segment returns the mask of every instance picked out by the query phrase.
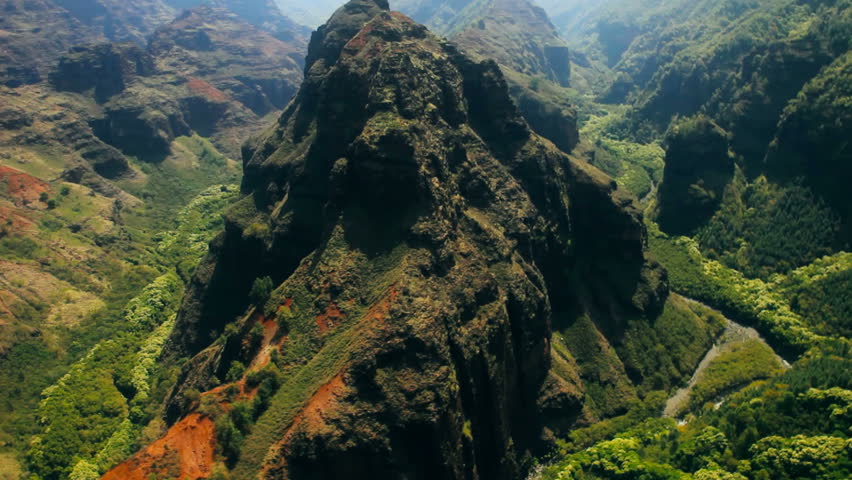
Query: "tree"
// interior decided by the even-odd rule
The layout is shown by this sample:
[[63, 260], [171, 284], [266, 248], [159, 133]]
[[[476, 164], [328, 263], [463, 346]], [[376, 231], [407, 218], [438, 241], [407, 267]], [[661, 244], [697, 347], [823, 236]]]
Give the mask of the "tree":
[[226, 381], [232, 383], [240, 380], [243, 376], [245, 372], [246, 368], [242, 362], [238, 361], [234, 361], [226, 375]]
[[274, 287], [272, 279], [268, 276], [257, 278], [254, 282], [251, 290], [249, 296], [254, 305], [259, 306], [266, 302], [270, 297]]

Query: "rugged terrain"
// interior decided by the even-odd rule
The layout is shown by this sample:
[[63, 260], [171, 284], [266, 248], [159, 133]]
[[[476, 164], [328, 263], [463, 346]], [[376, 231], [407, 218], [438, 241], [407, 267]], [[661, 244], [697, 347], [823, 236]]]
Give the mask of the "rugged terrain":
[[[381, 1], [355, 0], [338, 10], [312, 39], [306, 63], [306, 80], [276, 125], [244, 147], [243, 199], [227, 212], [225, 231], [215, 240], [190, 285], [166, 349], [168, 357], [191, 356], [168, 398], [166, 416], [172, 427], [164, 439], [177, 436], [198, 413], [215, 418], [218, 459], [202, 471], [230, 472], [234, 478], [323, 478], [332, 476], [398, 478], [520, 478], [529, 467], [529, 459], [566, 430], [625, 410], [656, 369], [643, 358], [646, 344], [673, 327], [692, 333], [662, 340], [684, 354], [682, 370], [672, 366], [654, 379], [662, 389], [686, 379], [722, 325], [675, 298], [669, 299], [665, 271], [644, 257], [645, 233], [638, 207], [600, 171], [564, 153], [531, 131], [510, 98], [506, 81], [494, 61], [476, 61]], [[163, 465], [183, 464], [191, 453], [173, 446], [147, 449], [115, 470], [128, 479], [169, 472]]]
[[[185, 279], [189, 278], [213, 231], [221, 227], [220, 213], [232, 199], [241, 168], [237, 162], [241, 142], [264, 122], [263, 117], [279, 113], [299, 87], [307, 34], [276, 11], [260, 10], [258, 26], [249, 23], [256, 4], [240, 11], [238, 2], [221, 2], [219, 6], [201, 6], [181, 14], [171, 7], [147, 10], [144, 2], [93, 8], [78, 3], [9, 2], [0, 21], [21, 34], [2, 34], [5, 55], [0, 64], [15, 79], [0, 88], [0, 300], [0, 386], [5, 395], [0, 410], [1, 477], [26, 472], [44, 478], [61, 478], [109, 468], [129, 454], [134, 440], [148, 423], [159, 394], [135, 392], [140, 381], [154, 383], [167, 369], [148, 365], [170, 330], [167, 308], [176, 308]], [[150, 284], [155, 284], [148, 298], [165, 308], [147, 322], [130, 321], [137, 313], [124, 308]], [[143, 359], [132, 388], [128, 388], [126, 362], [137, 362], [136, 356]], [[172, 270], [175, 280], [165, 292], [156, 288], [156, 280]], [[62, 378], [67, 386], [53, 389], [55, 403], [45, 402], [47, 388]], [[86, 426], [85, 434], [70, 443], [65, 435]], [[115, 22], [115, 29], [99, 34], [99, 22]], [[104, 13], [104, 18], [81, 18], [94, 10]], [[148, 11], [171, 12], [168, 17], [144, 15]], [[42, 24], [44, 29], [32, 29], [30, 22]], [[106, 43], [112, 38], [132, 43]]]
[[499, 64], [510, 86], [510, 93], [533, 130], [551, 141], [562, 150], [570, 153], [578, 143], [577, 114], [568, 88], [571, 76], [571, 62], [569, 49], [559, 36], [543, 10], [527, 0], [514, 1], [502, 0], [451, 1], [405, 0], [392, 5], [441, 34], [446, 35], [467, 54], [478, 60], [491, 59]]
[[[7, 1], [0, 25], [0, 374], [0, 478], [42, 480], [441, 478], [451, 479], [844, 480], [852, 476], [850, 355], [852, 270], [847, 199], [850, 7], [848, 0], [664, 1], [659, 0], [549, 1], [459, 0], [352, 0], [311, 35], [280, 12], [273, 0], [30, 1]], [[282, 8], [317, 26], [342, 2], [282, 2]]]

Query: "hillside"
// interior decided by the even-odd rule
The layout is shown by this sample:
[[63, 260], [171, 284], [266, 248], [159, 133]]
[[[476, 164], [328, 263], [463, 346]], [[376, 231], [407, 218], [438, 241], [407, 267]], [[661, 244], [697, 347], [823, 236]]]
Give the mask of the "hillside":
[[[96, 32], [97, 19], [81, 20], [53, 2], [26, 2], [7, 8], [1, 20], [26, 32], [20, 36], [3, 36], [14, 56], [2, 58], [0, 69], [18, 74], [35, 64], [32, 77], [0, 87], [0, 312], [0, 388], [5, 394], [0, 410], [0, 478], [22, 470], [47, 478], [67, 478], [83, 457], [105, 470], [129, 453], [113, 445], [110, 459], [93, 459], [106, 433], [117, 427], [115, 404], [92, 406], [92, 399], [116, 402], [115, 391], [96, 390], [106, 384], [85, 381], [59, 395], [61, 404], [94, 409], [87, 419], [39, 403], [45, 389], [69, 374], [69, 366], [88, 362], [81, 372], [96, 371], [115, 379], [127, 355], [150, 356], [158, 338], [168, 336], [168, 314], [132, 325], [126, 305], [150, 284], [157, 294], [156, 280], [168, 275], [170, 288], [163, 307], [175, 309], [184, 285], [220, 223], [221, 212], [232, 200], [241, 169], [237, 159], [242, 141], [289, 102], [299, 84], [306, 43], [305, 30], [267, 15], [265, 24], [258, 28], [229, 8], [202, 6], [167, 19], [159, 17], [140, 43], [107, 43], [109, 37]], [[146, 396], [135, 399], [136, 411], [123, 434], [136, 436], [149, 419], [136, 413], [156, 402]], [[63, 435], [90, 423], [94, 430], [69, 444]], [[118, 10], [135, 16], [145, 5], [132, 2]], [[128, 29], [136, 28], [117, 13], [106, 17]], [[53, 29], [43, 32], [25, 27], [35, 20]], [[98, 10], [74, 2], [77, 13]], [[97, 348], [111, 353], [87, 361]], [[166, 371], [150, 368], [151, 381]], [[34, 434], [44, 445], [30, 445]], [[129, 391], [117, 379], [122, 395]]]
[[[819, 98], [819, 111], [831, 111], [844, 103], [852, 9], [847, 1], [803, 2], [780, 0], [753, 2], [644, 2], [615, 0], [577, 8], [581, 9], [567, 15], [554, 4], [546, 4], [556, 16], [566, 38], [599, 72], [591, 84], [598, 85], [595, 107], [613, 113], [595, 134], [611, 140], [626, 140], [645, 144], [674, 141], [677, 135], [690, 135], [689, 143], [713, 142], [698, 131], [686, 133], [687, 126], [710, 121], [723, 132], [734, 162], [726, 161], [727, 153], [703, 158], [703, 164], [683, 167], [695, 171], [677, 176], [674, 156], [666, 165], [672, 170], [662, 191], [684, 193], [660, 197], [660, 216], [667, 210], [696, 221], [686, 230], [669, 227], [670, 222], [661, 217], [661, 226], [669, 233], [697, 235], [704, 254], [751, 275], [764, 277], [802, 266], [823, 255], [848, 249], [850, 240], [849, 203], [836, 187], [849, 178], [846, 138], [850, 128], [838, 111], [838, 121], [828, 122], [811, 108], [813, 122], [802, 122], [802, 109]], [[694, 210], [682, 205], [705, 204], [697, 218]], [[824, 135], [817, 132], [831, 122], [832, 128]], [[570, 26], [582, 19], [582, 25], [572, 31]], [[701, 172], [714, 172], [715, 177], [703, 177]]]
[[0, 21], [0, 84], [11, 87], [43, 81], [61, 55], [74, 46], [103, 42], [132, 43], [145, 48], [150, 36], [159, 28], [171, 22], [184, 10], [204, 5], [208, 5], [229, 10], [245, 21], [285, 42], [304, 43], [310, 32], [283, 15], [272, 0], [135, 0], [129, 1], [107, 0], [3, 0], [0, 9], [4, 12]]

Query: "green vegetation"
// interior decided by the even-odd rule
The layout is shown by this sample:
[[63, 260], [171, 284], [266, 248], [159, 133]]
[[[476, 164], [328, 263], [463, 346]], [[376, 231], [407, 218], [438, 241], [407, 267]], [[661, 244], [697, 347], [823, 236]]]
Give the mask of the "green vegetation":
[[715, 259], [752, 277], [768, 278], [772, 273], [786, 273], [831, 252], [839, 226], [839, 221], [829, 208], [808, 189], [799, 185], [788, 186], [783, 188], [769, 183], [764, 176], [752, 182], [747, 182], [742, 171], [738, 171], [734, 179], [728, 186], [720, 209], [707, 224], [701, 228], [696, 237], [703, 251], [708, 257]]
[[631, 323], [625, 335], [625, 339], [622, 346], [618, 348], [619, 355], [629, 370], [634, 372], [635, 380], [642, 381], [642, 391], [668, 391], [672, 387], [685, 383], [690, 377], [703, 356], [724, 328], [724, 319], [715, 312], [697, 305], [691, 305], [683, 299], [673, 295], [666, 304], [661, 315], [652, 321], [642, 319]]
[[708, 367], [701, 375], [695, 387], [690, 393], [689, 408], [694, 409], [703, 405], [707, 402], [715, 400], [724, 394], [746, 385], [756, 380], [770, 378], [782, 372], [781, 364], [771, 349], [757, 339], [753, 339], [740, 343], [736, 343], [713, 360]]
[[152, 370], [171, 326], [182, 291], [182, 286], [176, 275], [170, 274], [159, 278], [128, 304], [123, 316], [125, 327], [108, 340], [100, 343], [78, 362], [56, 383], [43, 392], [37, 415], [43, 431], [32, 440], [28, 456], [28, 463], [34, 474], [43, 479], [63, 478], [77, 468], [77, 462], [84, 461], [99, 468], [102, 473], [131, 452], [133, 424], [124, 422], [135, 422], [138, 428], [144, 425], [152, 416], [149, 396]]
[[316, 332], [316, 317], [322, 313], [316, 306], [316, 294], [309, 293], [305, 286], [310, 280], [297, 274], [275, 290], [267, 304], [266, 313], [271, 313], [273, 306], [276, 310], [277, 320], [287, 334], [287, 341], [275, 363], [280, 366], [283, 376], [273, 375], [275, 370], [259, 375], [248, 374], [245, 381], [260, 384], [260, 390], [253, 406], [253, 414], [256, 419], [240, 448], [238, 461], [232, 475], [237, 478], [252, 476], [262, 464], [270, 446], [280, 440], [290, 421], [320, 388], [331, 381], [349, 359], [348, 356], [357, 342], [362, 341], [358, 326], [368, 313], [365, 305], [372, 305], [384, 298], [391, 286], [389, 279], [404, 266], [408, 248], [403, 246], [372, 258], [367, 258], [363, 253], [353, 251], [348, 247], [341, 228], [336, 228], [325, 249], [306, 258], [303, 263], [321, 265], [320, 270], [334, 266], [342, 271], [359, 272], [366, 281], [349, 284], [340, 298], [363, 299], [351, 306], [341, 304], [346, 321], [332, 330], [318, 336]]
[[678, 427], [672, 419], [651, 419], [628, 426], [611, 440], [602, 440], [580, 451], [567, 450], [556, 462], [545, 468], [541, 479], [679, 479], [774, 480], [813, 479], [836, 480], [848, 478], [852, 471], [852, 459], [849, 454], [852, 392], [848, 389], [852, 380], [848, 350], [831, 352], [829, 356], [803, 360], [790, 371], [772, 380], [733, 395], [718, 409], [711, 407], [702, 411], [684, 426]]
[[842, 253], [829, 257], [823, 257], [809, 265], [793, 271], [785, 277], [779, 278], [774, 281], [790, 300], [791, 308], [805, 319], [814, 331], [823, 335], [834, 336], [852, 337], [852, 297], [849, 293], [852, 282], [852, 253]]
[[813, 332], [807, 325], [806, 321], [791, 309], [789, 300], [775, 283], [767, 283], [758, 279], [748, 279], [739, 272], [726, 267], [720, 263], [703, 257], [695, 241], [686, 237], [671, 238], [660, 232], [654, 224], [649, 224], [650, 239], [649, 244], [652, 255], [668, 269], [671, 286], [674, 290], [718, 309], [731, 318], [756, 328], [769, 338], [771, 344], [784, 353], [801, 353], [827, 339]]
[[643, 144], [621, 139], [616, 127], [624, 119], [624, 109], [610, 106], [608, 113], [601, 115], [592, 115], [585, 123], [580, 133], [583, 137], [594, 142], [596, 149], [593, 164], [617, 180], [619, 187], [633, 193], [638, 199], [649, 195], [662, 180], [663, 174], [665, 152], [658, 142]]
[[[36, 340], [13, 347], [0, 372], [0, 383], [11, 392], [4, 410], [15, 413], [4, 419], [13, 425], [19, 439], [34, 434], [27, 456], [29, 470], [39, 479], [92, 478], [93, 472], [102, 474], [135, 450], [150, 421], [156, 423], [160, 403], [169, 386], [170, 366], [159, 364], [160, 351], [174, 324], [174, 316], [182, 296], [184, 280], [173, 271], [155, 279], [144, 287], [150, 268], [143, 274], [131, 274], [103, 295], [108, 305], [86, 321], [73, 334], [72, 352], [95, 344], [51, 387], [51, 373], [62, 370], [61, 357]], [[222, 225], [221, 212], [235, 197], [235, 187], [215, 186], [202, 193], [177, 215], [177, 228], [159, 235], [158, 249], [148, 252], [148, 263], [162, 266], [175, 265], [186, 279], [203, 253], [210, 238]], [[38, 424], [30, 424], [24, 400], [35, 396], [44, 389], [37, 411]], [[118, 309], [121, 299], [134, 290], [137, 295]], [[37, 366], [43, 370], [37, 375], [27, 373]]]
[[263, 305], [268, 301], [274, 288], [273, 282], [271, 278], [267, 276], [255, 279], [249, 294], [250, 301], [256, 305]]

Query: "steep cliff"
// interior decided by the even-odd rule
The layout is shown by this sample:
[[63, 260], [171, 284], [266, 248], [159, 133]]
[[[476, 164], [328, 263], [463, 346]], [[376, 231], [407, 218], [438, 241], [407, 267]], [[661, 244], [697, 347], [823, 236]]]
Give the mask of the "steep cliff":
[[[312, 37], [302, 89], [275, 125], [244, 147], [243, 199], [226, 214], [226, 225], [192, 280], [167, 347], [168, 358], [189, 358], [167, 401], [166, 417], [172, 424], [194, 411], [215, 417], [218, 453], [235, 478], [369, 478], [516, 479], [525, 474], [529, 453], [540, 449], [547, 434], [622, 411], [649, 373], [621, 346], [630, 343], [628, 332], [651, 328], [663, 309], [684, 309], [669, 302], [664, 270], [644, 258], [644, 231], [638, 209], [604, 174], [558, 150], [531, 131], [510, 99], [504, 78], [494, 61], [476, 62], [380, 0], [353, 0], [343, 7]], [[147, 452], [119, 469], [142, 479], [162, 463]], [[712, 338], [702, 333], [693, 340], [702, 350]], [[698, 322], [687, 307], [682, 322]], [[629, 347], [642, 358], [642, 346]]]

